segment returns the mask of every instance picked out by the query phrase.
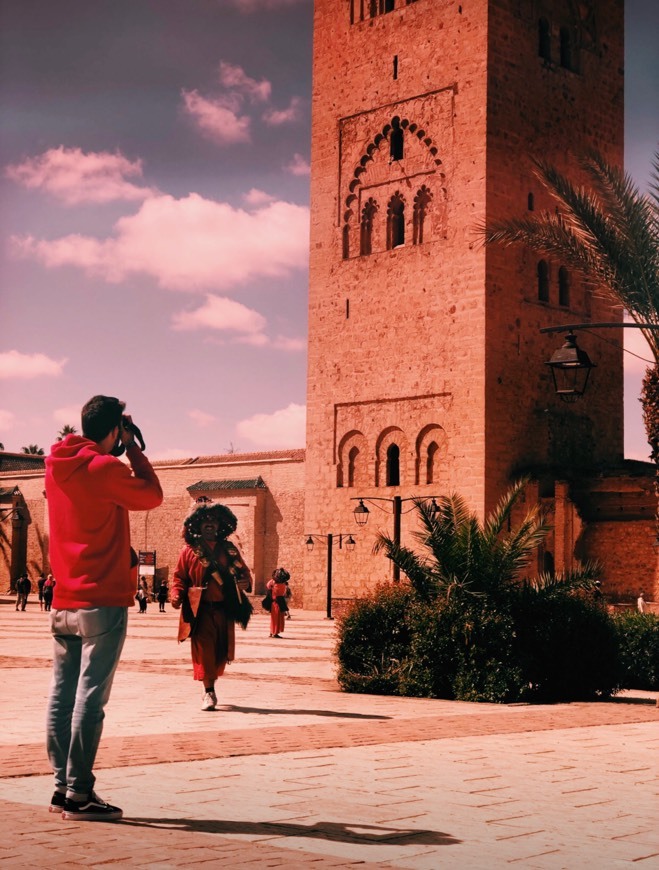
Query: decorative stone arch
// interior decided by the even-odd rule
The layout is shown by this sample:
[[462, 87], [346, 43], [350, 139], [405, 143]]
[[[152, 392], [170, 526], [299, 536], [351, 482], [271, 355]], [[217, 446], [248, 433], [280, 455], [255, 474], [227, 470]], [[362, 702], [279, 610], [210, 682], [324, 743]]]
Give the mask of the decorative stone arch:
[[343, 436], [339, 445], [337, 469], [337, 487], [370, 486], [368, 446], [366, 438], [360, 430], [352, 430]]
[[424, 427], [417, 436], [415, 450], [415, 474], [414, 479], [416, 485], [430, 485], [445, 484], [447, 479], [446, 461], [448, 445], [448, 440], [445, 430], [438, 424], [432, 423]]
[[432, 138], [428, 136], [424, 128], [406, 118], [394, 116], [376, 134], [363, 151], [353, 171], [353, 175], [348, 184], [348, 193], [345, 198], [342, 225], [344, 256], [347, 249], [356, 249], [356, 245], [350, 245], [347, 239], [353, 226], [359, 225], [360, 221], [354, 219], [359, 197], [359, 191], [364, 183], [364, 178], [369, 166], [377, 158], [392, 163], [392, 136], [398, 140], [394, 143], [396, 150], [402, 146], [406, 155], [409, 147], [404, 143], [411, 138], [425, 149], [428, 159], [428, 172], [439, 174], [440, 184], [445, 185], [445, 175], [437, 169], [442, 166], [442, 161], [438, 156], [438, 149]]
[[379, 436], [376, 443], [375, 482], [376, 487], [383, 487], [388, 485], [387, 480], [387, 460], [391, 453], [390, 448], [396, 445], [399, 449], [398, 463], [399, 483], [395, 486], [403, 486], [411, 480], [410, 467], [410, 454], [407, 436], [400, 427], [392, 426], [383, 430]]
[[427, 238], [427, 224], [426, 219], [430, 210], [433, 198], [432, 191], [424, 183], [419, 189], [414, 197], [413, 210], [413, 238], [412, 240], [414, 245], [422, 244], [424, 240], [424, 233]]
[[387, 222], [386, 245], [388, 251], [404, 245], [406, 236], [406, 216], [405, 212], [406, 202], [405, 198], [398, 189], [388, 201], [387, 212]]

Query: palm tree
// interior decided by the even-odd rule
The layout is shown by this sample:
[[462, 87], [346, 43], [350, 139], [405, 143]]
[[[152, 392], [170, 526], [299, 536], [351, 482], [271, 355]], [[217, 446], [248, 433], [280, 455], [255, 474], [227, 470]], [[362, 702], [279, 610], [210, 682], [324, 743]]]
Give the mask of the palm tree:
[[21, 447], [21, 452], [29, 455], [44, 455], [44, 450], [35, 444], [29, 444], [31, 445]]
[[77, 430], [76, 427], [68, 424], [65, 424], [59, 432], [58, 432], [56, 441], [60, 441], [64, 439], [63, 438], [70, 434], [76, 434]]
[[483, 230], [486, 243], [523, 244], [537, 252], [556, 257], [596, 285], [616, 304], [622, 305], [634, 322], [638, 324], [652, 351], [654, 363], [647, 371], [644, 379], [641, 399], [645, 424], [653, 461], [659, 466], [659, 331], [643, 328], [644, 324], [659, 325], [659, 151], [654, 157], [650, 194], [642, 194], [628, 175], [608, 163], [596, 152], [581, 158], [580, 164], [589, 182], [589, 186], [577, 186], [547, 162], [534, 160], [535, 175], [557, 203], [557, 211], [488, 224]]
[[492, 599], [493, 603], [512, 592], [548, 592], [558, 589], [593, 589], [600, 569], [596, 563], [587, 563], [579, 570], [556, 574], [542, 574], [532, 579], [522, 577], [534, 552], [550, 531], [539, 504], [530, 508], [518, 526], [510, 528], [511, 512], [529, 480], [521, 479], [504, 495], [496, 508], [482, 523], [460, 495], [454, 494], [437, 499], [437, 507], [420, 498], [414, 501], [422, 529], [413, 535], [427, 555], [421, 555], [412, 549], [398, 545], [388, 535], [380, 534], [375, 542], [375, 552], [383, 551], [407, 576], [417, 595], [425, 601], [439, 596], [466, 595]]

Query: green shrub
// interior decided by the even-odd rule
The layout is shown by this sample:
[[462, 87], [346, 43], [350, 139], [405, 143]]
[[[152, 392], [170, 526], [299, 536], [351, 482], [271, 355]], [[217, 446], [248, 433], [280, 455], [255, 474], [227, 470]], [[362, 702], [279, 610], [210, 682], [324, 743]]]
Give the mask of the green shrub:
[[357, 601], [347, 615], [339, 621], [336, 651], [339, 667], [337, 677], [340, 686], [348, 692], [399, 695], [402, 670], [407, 666], [410, 644], [407, 615], [413, 593], [407, 585], [379, 586], [368, 596]]
[[619, 688], [618, 639], [613, 620], [602, 605], [580, 595], [556, 591], [546, 594], [538, 594], [522, 589], [512, 605], [516, 626], [515, 644], [525, 683], [523, 698], [543, 702], [584, 700], [610, 696]]
[[618, 613], [614, 617], [614, 623], [617, 632], [619, 645], [620, 684], [626, 688], [652, 690], [659, 690], [659, 617], [653, 614], [642, 614], [632, 610]]

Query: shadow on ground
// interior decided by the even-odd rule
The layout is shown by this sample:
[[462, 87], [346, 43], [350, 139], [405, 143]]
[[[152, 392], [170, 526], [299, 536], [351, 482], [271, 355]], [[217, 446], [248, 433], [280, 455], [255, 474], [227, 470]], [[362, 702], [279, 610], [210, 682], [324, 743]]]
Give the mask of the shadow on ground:
[[116, 824], [127, 826], [168, 829], [187, 832], [226, 835], [242, 834], [257, 837], [269, 836], [276, 837], [303, 837], [353, 843], [368, 844], [389, 843], [399, 845], [454, 845], [463, 842], [443, 832], [424, 830], [402, 829], [362, 824], [347, 824], [321, 821], [309, 826], [285, 823], [256, 822], [225, 820], [211, 820], [126, 817]]
[[392, 716], [368, 714], [345, 712], [330, 710], [306, 709], [294, 709], [290, 708], [286, 709], [260, 708], [248, 707], [232, 705], [219, 705], [221, 712], [228, 712], [251, 713], [266, 715], [275, 714], [306, 715], [321, 716], [365, 720], [392, 720]]

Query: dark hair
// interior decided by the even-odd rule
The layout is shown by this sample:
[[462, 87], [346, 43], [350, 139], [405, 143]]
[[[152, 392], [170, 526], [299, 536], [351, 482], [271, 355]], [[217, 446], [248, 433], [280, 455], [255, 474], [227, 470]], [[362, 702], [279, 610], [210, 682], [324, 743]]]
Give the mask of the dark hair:
[[201, 539], [201, 525], [203, 521], [210, 518], [218, 523], [218, 538], [226, 538], [236, 530], [237, 524], [237, 519], [231, 510], [223, 504], [216, 503], [211, 505], [206, 504], [198, 507], [185, 519], [183, 529], [183, 537], [186, 543], [191, 546], [196, 546]]
[[290, 573], [286, 569], [282, 568], [278, 568], [273, 574], [274, 581], [281, 583], [287, 583], [290, 578]]
[[113, 397], [98, 395], [91, 398], [82, 408], [81, 417], [82, 432], [84, 436], [98, 443], [104, 439], [115, 427], [119, 426], [125, 407], [125, 403]]

